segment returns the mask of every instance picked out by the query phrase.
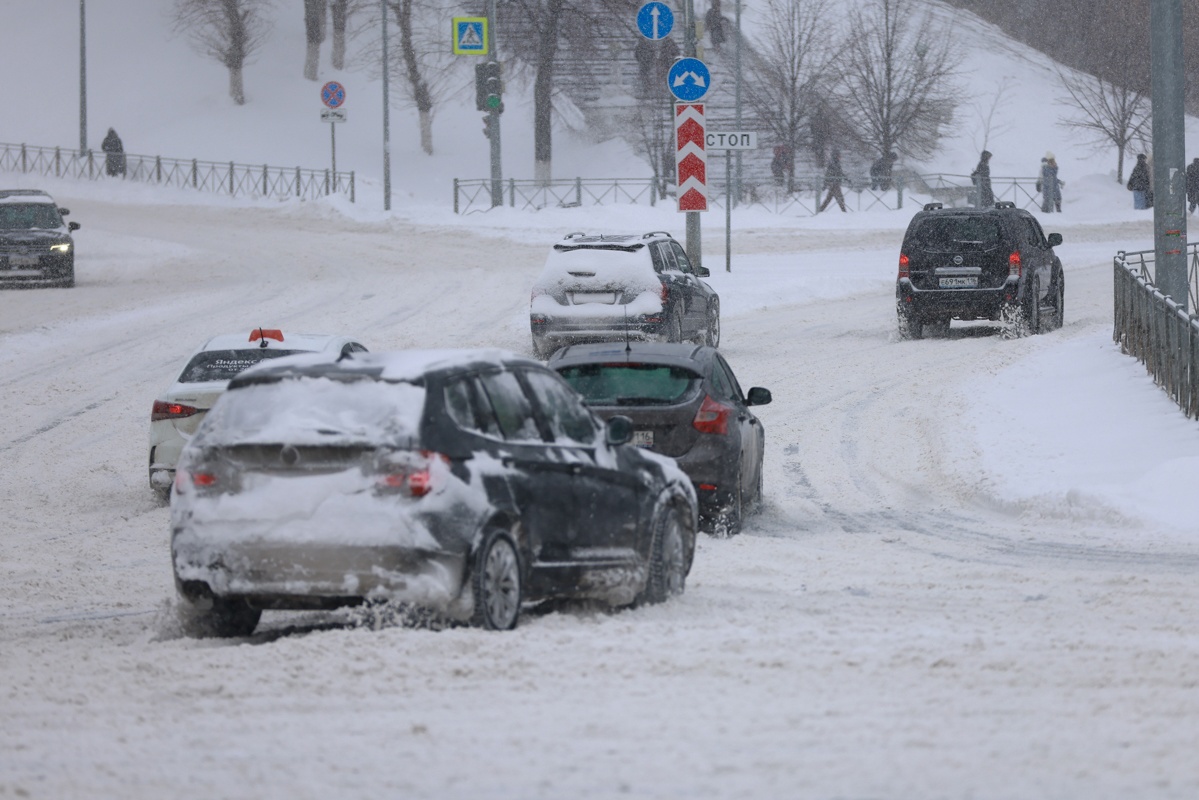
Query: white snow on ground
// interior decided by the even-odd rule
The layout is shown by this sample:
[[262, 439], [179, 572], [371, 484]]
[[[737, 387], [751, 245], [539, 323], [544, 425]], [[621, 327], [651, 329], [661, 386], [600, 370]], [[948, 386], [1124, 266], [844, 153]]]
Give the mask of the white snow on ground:
[[[897, 342], [893, 306], [894, 260], [911, 211], [808, 216], [735, 213], [732, 272], [725, 272], [723, 215], [704, 217], [705, 257], [724, 307], [724, 351], [744, 384], [768, 386], [765, 509], [734, 539], [703, 538], [685, 595], [662, 606], [612, 614], [583, 607], [529, 615], [512, 634], [385, 624], [365, 614], [267, 614], [256, 636], [228, 643], [181, 638], [173, 623], [166, 509], [156, 505], [144, 472], [150, 403], [195, 346], [212, 333], [259, 326], [354, 333], [374, 349], [496, 346], [528, 353], [528, 293], [552, 243], [569, 230], [671, 230], [681, 235], [682, 219], [667, 206], [451, 214], [450, 177], [487, 173], [475, 111], [453, 108], [438, 118], [439, 155], [427, 160], [396, 132], [397, 210], [381, 211], [369, 97], [379, 88], [363, 76], [330, 74], [349, 84], [353, 105], [338, 159], [366, 175], [360, 203], [239, 200], [117, 182], [79, 183], [0, 174], [0, 185], [44, 185], [80, 220], [77, 289], [0, 292], [0, 743], [0, 798], [325, 797], [666, 798], [1190, 798], [1199, 794], [1199, 660], [1196, 517], [1199, 431], [1111, 341], [1111, 255], [1151, 246], [1151, 221], [1112, 179], [1113, 154], [1088, 155], [1034, 105], [1013, 103], [1013, 126], [991, 140], [997, 172], [1026, 173], [1052, 148], [1067, 182], [1064, 212], [1041, 220], [1066, 236], [1067, 325], [1049, 335], [1006, 341], [988, 323], [956, 324], [947, 337]], [[250, 104], [232, 107], [220, 69], [163, 40], [163, 4], [130, 0], [117, 9], [89, 4], [93, 139], [115, 124], [131, 151], [321, 165], [328, 132], [314, 122], [318, 86], [291, 80], [301, 66], [297, 9], [247, 79]], [[37, 104], [0, 118], [0, 140], [69, 145], [77, 136], [73, 1], [0, 5], [0, 73], [19, 74]], [[957, 27], [971, 39], [977, 94], [1005, 75], [1021, 99], [1052, 97], [1047, 64], [960, 13]], [[565, 133], [556, 139], [566, 173], [645, 174], [611, 143], [595, 151]], [[515, 99], [505, 119], [512, 175], [525, 175], [531, 143]], [[967, 130], [942, 158], [960, 172], [972, 167], [977, 145]]]

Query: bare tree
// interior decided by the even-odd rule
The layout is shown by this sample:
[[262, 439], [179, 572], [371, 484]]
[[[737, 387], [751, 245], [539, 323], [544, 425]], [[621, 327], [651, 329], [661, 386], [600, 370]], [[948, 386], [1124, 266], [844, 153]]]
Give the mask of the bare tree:
[[1011, 87], [1011, 78], [1006, 76], [997, 83], [994, 95], [989, 98], [989, 103], [985, 97], [972, 105], [978, 117], [981, 142], [975, 139], [976, 149], [980, 151], [987, 150], [991, 137], [1008, 131], [1013, 127], [1013, 122], [1002, 113], [1009, 99], [1009, 91]]
[[1123, 183], [1123, 168], [1126, 153], [1130, 146], [1144, 140], [1149, 132], [1151, 118], [1149, 97], [1147, 93], [1098, 78], [1076, 73], [1068, 74], [1063, 70], [1058, 70], [1058, 78], [1066, 93], [1065, 101], [1072, 107], [1072, 116], [1058, 124], [1082, 132], [1090, 145], [1098, 149], [1115, 146], [1117, 153], [1117, 183]]
[[[437, 103], [443, 98], [460, 73], [454, 69], [456, 62], [446, 42], [446, 32], [450, 30], [453, 10], [446, 0], [387, 0], [387, 6], [400, 34], [389, 49], [388, 75], [397, 77], [396, 87], [410, 98], [418, 110], [421, 148], [429, 155], [434, 151], [432, 125]], [[365, 63], [375, 66], [382, 65], [381, 20], [378, 5], [364, 5], [350, 10], [357, 21], [352, 33], [360, 51], [358, 57]]]
[[341, 70], [345, 67], [346, 34], [349, 14], [349, 0], [330, 0], [330, 7], [333, 35], [331, 58], [331, 63], [334, 69]]
[[674, 103], [664, 77], [678, 55], [678, 45], [668, 37], [655, 42], [640, 36], [633, 52], [638, 65], [638, 83], [635, 92], [636, 103], [630, 116], [626, 121], [626, 134], [633, 145], [641, 150], [654, 175], [655, 190], [660, 200], [665, 198], [674, 174], [675, 144], [673, 140], [674, 122]]
[[303, 74], [306, 79], [316, 81], [319, 63], [320, 46], [326, 38], [328, 9], [327, 0], [304, 0], [304, 12], [306, 47], [306, 56]]
[[952, 121], [959, 101], [955, 78], [962, 59], [950, 30], [935, 23], [930, 13], [918, 14], [916, 0], [873, 0], [865, 8], [860, 7], [849, 13], [849, 32], [844, 49], [837, 60], [838, 87], [837, 100], [846, 119], [854, 126], [855, 134], [868, 149], [882, 157], [892, 152], [923, 159], [935, 152], [946, 128]]
[[815, 105], [817, 85], [822, 82], [834, 54], [828, 23], [828, 0], [767, 0], [764, 15], [763, 35], [758, 43], [757, 58], [753, 61], [756, 80], [745, 82], [747, 99], [770, 129], [775, 138], [793, 156], [784, 160], [788, 189], [794, 184], [794, 153], [809, 143], [810, 119]]
[[176, 0], [174, 10], [174, 31], [186, 36], [198, 52], [213, 57], [229, 70], [229, 94], [237, 105], [245, 104], [243, 69], [269, 33], [270, 25], [263, 13], [272, 5], [271, 0]]

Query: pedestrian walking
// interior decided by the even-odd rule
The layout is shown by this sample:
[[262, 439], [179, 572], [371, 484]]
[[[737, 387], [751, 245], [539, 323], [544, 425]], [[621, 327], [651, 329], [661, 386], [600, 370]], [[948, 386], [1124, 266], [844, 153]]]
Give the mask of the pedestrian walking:
[[1046, 213], [1054, 211], [1061, 212], [1061, 188], [1064, 183], [1058, 177], [1058, 165], [1052, 152], [1047, 152], [1042, 161], [1041, 173], [1038, 182], [1038, 188], [1042, 195], [1042, 211]]
[[989, 162], [992, 156], [989, 151], [983, 150], [980, 155], [980, 160], [970, 176], [975, 187], [975, 193], [976, 207], [988, 207], [994, 205], [995, 201], [992, 187]]
[[771, 164], [771, 172], [777, 186], [782, 186], [789, 181], [793, 169], [794, 159], [792, 148], [786, 144], [779, 144], [774, 149]]
[[1188, 202], [1188, 213], [1194, 213], [1199, 204], [1199, 157], [1197, 157], [1186, 167], [1186, 190]]
[[1145, 154], [1138, 154], [1136, 163], [1131, 172], [1127, 185], [1127, 189], [1132, 192], [1133, 196], [1134, 209], [1140, 210], [1149, 209], [1148, 196], [1151, 187], [1149, 170]]
[[893, 167], [898, 157], [894, 152], [889, 152], [874, 161], [870, 168], [871, 186], [871, 191], [889, 191], [892, 184], [892, 173]]
[[845, 180], [844, 172], [841, 163], [839, 150], [833, 148], [825, 173], [824, 186], [827, 190], [827, 195], [818, 209], [817, 213], [824, 211], [832, 200], [836, 199], [841, 211], [846, 213], [847, 207], [842, 192], [842, 184]]
[[101, 149], [106, 153], [106, 173], [110, 176], [124, 176], [126, 172], [126, 165], [123, 144], [114, 129], [110, 127], [101, 145]]

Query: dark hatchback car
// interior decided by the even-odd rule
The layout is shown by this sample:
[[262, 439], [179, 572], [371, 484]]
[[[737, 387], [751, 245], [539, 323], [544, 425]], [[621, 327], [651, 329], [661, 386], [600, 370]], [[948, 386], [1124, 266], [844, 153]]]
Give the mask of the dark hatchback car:
[[0, 190], [0, 285], [31, 287], [40, 286], [54, 286], [68, 288], [75, 286], [74, 242], [71, 233], [81, 228], [78, 222], [66, 223], [63, 218], [70, 213], [67, 208], [59, 208], [51, 196], [41, 190]]
[[1009, 202], [1000, 202], [989, 208], [945, 208], [939, 203], [928, 204], [910, 221], [901, 248], [896, 289], [899, 334], [901, 338], [921, 338], [926, 325], [948, 330], [952, 319], [1004, 321], [1016, 335], [1034, 334], [1062, 326], [1064, 318], [1064, 271], [1053, 249], [1063, 241], [1059, 233], [1044, 234], [1035, 216]]
[[768, 389], [754, 386], [745, 394], [724, 357], [713, 347], [684, 344], [632, 342], [570, 346], [557, 352], [547, 363], [581, 394], [589, 407], [604, 419], [626, 416], [633, 421], [635, 444], [675, 459], [694, 484], [699, 499], [702, 528], [729, 536], [740, 531], [744, 515], [761, 504], [763, 483], [764, 427], [749, 407], [770, 404], [772, 397]]
[[546, 358], [560, 346], [575, 343], [632, 339], [675, 342], [692, 341], [718, 347], [720, 340], [720, 296], [702, 279], [710, 275], [706, 268], [692, 266], [682, 246], [666, 232], [652, 232], [643, 234], [597, 235], [573, 233], [554, 245], [543, 270], [531, 292], [530, 321], [533, 350], [537, 358]]
[[694, 488], [673, 461], [628, 444], [633, 430], [626, 417], [601, 422], [561, 378], [538, 362], [496, 350], [329, 355], [310, 354], [264, 362], [233, 379], [182, 453], [171, 503], [172, 559], [185, 625], [196, 635], [248, 635], [264, 610], [330, 608], [376, 600], [409, 604], [490, 629], [515, 628], [523, 604], [551, 598], [588, 598], [614, 606], [661, 601], [683, 591], [694, 553], [697, 512]]

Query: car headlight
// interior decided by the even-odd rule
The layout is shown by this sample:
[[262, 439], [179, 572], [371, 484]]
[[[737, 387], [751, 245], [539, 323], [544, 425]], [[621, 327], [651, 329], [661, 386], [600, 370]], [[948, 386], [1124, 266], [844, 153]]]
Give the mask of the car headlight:
[[70, 252], [71, 247], [71, 243], [67, 242], [66, 243], [54, 244], [50, 246], [50, 251], [60, 253], [65, 253]]

